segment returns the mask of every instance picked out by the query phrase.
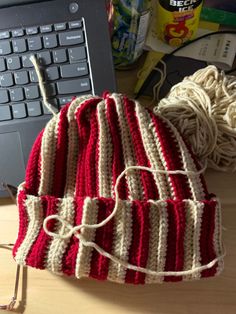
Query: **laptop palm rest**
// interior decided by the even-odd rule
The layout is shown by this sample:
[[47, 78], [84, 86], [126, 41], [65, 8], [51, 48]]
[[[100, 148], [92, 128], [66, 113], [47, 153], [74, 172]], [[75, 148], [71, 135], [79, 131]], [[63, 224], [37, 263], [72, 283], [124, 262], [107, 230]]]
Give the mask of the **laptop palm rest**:
[[[11, 132], [9, 133], [0, 134], [0, 146], [1, 150], [0, 167], [1, 171], [0, 176], [0, 183], [5, 182], [14, 186], [18, 185], [19, 179], [24, 178], [25, 171], [25, 167], [22, 149], [20, 138], [20, 134], [17, 132]], [[8, 196], [3, 187], [1, 183], [0, 186], [0, 196]], [[14, 171], [11, 170], [14, 169]]]

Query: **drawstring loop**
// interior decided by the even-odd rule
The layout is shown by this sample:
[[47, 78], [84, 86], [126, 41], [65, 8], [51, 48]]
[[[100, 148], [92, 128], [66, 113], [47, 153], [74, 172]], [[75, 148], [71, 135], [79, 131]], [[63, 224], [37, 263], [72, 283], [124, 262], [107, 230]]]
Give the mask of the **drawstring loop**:
[[[131, 170], [142, 170], [152, 172], [156, 172], [162, 174], [170, 174], [195, 175], [199, 175], [205, 171], [206, 165], [200, 170], [195, 172], [194, 171], [174, 170], [165, 170], [153, 169], [148, 167], [140, 166], [130, 166], [125, 169], [117, 178], [114, 188], [115, 198], [115, 205], [110, 215], [104, 220], [97, 224], [81, 224], [74, 227], [64, 219], [58, 215], [50, 215], [44, 219], [43, 226], [45, 233], [54, 238], [57, 238], [63, 240], [70, 238], [73, 234], [77, 238], [78, 238], [82, 245], [93, 248], [99, 253], [103, 256], [124, 267], [129, 269], [150, 275], [157, 276], [184, 276], [193, 274], [213, 267], [217, 263], [225, 257], [225, 253], [217, 257], [207, 264], [187, 270], [179, 271], [156, 271], [146, 268], [137, 266], [120, 259], [106, 251], [94, 242], [86, 240], [86, 239], [80, 231], [80, 230], [84, 228], [89, 229], [96, 229], [101, 227], [107, 224], [115, 215], [119, 207], [120, 203], [119, 195], [118, 190], [118, 186], [123, 176]], [[61, 232], [59, 234], [52, 232], [47, 228], [47, 223], [51, 220], [56, 220], [62, 224]], [[149, 203], [155, 204], [151, 199]], [[63, 234], [66, 230], [68, 232]]]

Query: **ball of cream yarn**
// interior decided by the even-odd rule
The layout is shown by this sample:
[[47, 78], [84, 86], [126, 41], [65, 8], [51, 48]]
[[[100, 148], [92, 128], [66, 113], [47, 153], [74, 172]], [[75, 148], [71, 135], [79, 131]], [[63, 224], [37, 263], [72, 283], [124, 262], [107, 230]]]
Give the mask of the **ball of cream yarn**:
[[207, 159], [208, 166], [215, 169], [225, 171], [236, 171], [236, 77], [225, 75], [223, 71], [219, 72], [216, 67], [211, 65], [196, 72], [191, 76], [185, 77], [183, 81], [172, 87], [167, 97], [161, 100], [154, 109], [154, 112], [159, 113], [171, 121], [182, 134], [192, 147], [193, 150], [200, 160], [204, 161]]

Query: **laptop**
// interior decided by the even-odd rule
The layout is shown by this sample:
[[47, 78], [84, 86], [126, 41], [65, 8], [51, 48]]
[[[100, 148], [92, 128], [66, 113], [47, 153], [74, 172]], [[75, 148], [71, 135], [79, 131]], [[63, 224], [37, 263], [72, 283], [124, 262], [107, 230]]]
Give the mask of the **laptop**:
[[105, 0], [44, 0], [39, 1], [33, 0], [0, 0], [0, 7], [0, 197], [7, 196], [1, 182], [16, 186], [24, 180], [25, 170], [32, 145], [37, 135], [51, 117], [50, 112], [43, 104], [38, 85], [38, 79], [32, 63], [29, 58], [33, 54], [37, 58], [43, 77], [49, 102], [58, 110], [72, 99], [72, 97], [87, 94], [101, 95], [104, 90], [113, 92], [116, 88], [106, 8]]

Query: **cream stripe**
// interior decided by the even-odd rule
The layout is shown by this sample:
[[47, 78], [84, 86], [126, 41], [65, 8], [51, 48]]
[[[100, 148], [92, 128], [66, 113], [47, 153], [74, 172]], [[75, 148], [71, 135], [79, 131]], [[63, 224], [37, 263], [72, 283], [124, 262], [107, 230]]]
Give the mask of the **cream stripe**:
[[[198, 268], [196, 267], [201, 266], [200, 263], [201, 258], [200, 243], [201, 230], [202, 218], [204, 203], [196, 202], [197, 201], [192, 201], [193, 205], [192, 204], [194, 211], [194, 226], [193, 245], [193, 253], [194, 251], [193, 258], [193, 268]], [[201, 277], [201, 273], [195, 272], [192, 276], [192, 278], [197, 279]]]
[[[75, 277], [80, 278], [84, 277], [88, 277], [90, 272], [90, 267], [93, 249], [94, 248], [82, 246], [81, 242], [79, 245], [79, 249], [77, 255], [76, 262]], [[98, 200], [87, 197], [84, 201], [83, 211], [82, 224], [97, 224], [98, 206], [97, 201]], [[95, 240], [96, 230], [94, 229], [88, 229], [86, 228], [81, 230], [81, 234], [86, 240], [87, 241], [93, 241]]]
[[[157, 202], [159, 210], [160, 210], [159, 232], [158, 252], [157, 259], [157, 271], [164, 271], [165, 269], [166, 258], [167, 246], [168, 226], [168, 218], [167, 203], [163, 201], [159, 202], [161, 201]], [[162, 282], [164, 278], [165, 277], [158, 277], [159, 281]]]
[[[192, 264], [190, 264], [190, 252], [189, 254], [189, 258], [188, 265], [185, 266], [187, 271], [189, 269], [194, 269], [201, 266], [200, 259], [201, 261], [200, 246], [201, 226], [204, 203], [201, 203], [196, 201], [188, 200], [184, 200], [187, 205], [188, 210], [191, 212], [191, 216], [193, 217], [194, 221], [193, 231], [193, 235], [192, 239], [189, 240], [191, 241], [187, 246], [186, 244], [186, 249], [188, 249], [191, 247], [192, 252], [191, 256]], [[194, 274], [187, 276], [186, 276], [182, 279], [186, 280], [193, 279], [197, 279], [201, 278], [201, 272], [195, 272]]]
[[[214, 247], [216, 255], [217, 258], [223, 254], [223, 250], [221, 234], [221, 210], [219, 202], [216, 198], [215, 200], [217, 203], [216, 202], [215, 215], [215, 221], [214, 240]], [[224, 267], [224, 263], [223, 259], [220, 259], [217, 264], [218, 264], [216, 272], [216, 275], [220, 274]]]
[[28, 196], [26, 200], [25, 201], [25, 205], [28, 217], [28, 226], [26, 235], [22, 243], [18, 249], [15, 258], [16, 262], [21, 265], [26, 265], [25, 261], [30, 250], [38, 235], [43, 222], [43, 210], [41, 202], [39, 198], [32, 196]]
[[75, 189], [76, 178], [77, 162], [79, 148], [78, 137], [78, 130], [77, 125], [75, 120], [72, 120], [69, 125], [68, 132], [68, 146], [67, 161], [66, 180], [65, 193], [65, 197], [71, 197], [74, 195]]
[[[66, 239], [54, 238], [51, 243], [47, 256], [46, 263], [46, 268], [55, 273], [60, 274], [61, 272], [62, 264], [62, 260], [63, 256], [68, 244], [70, 241], [70, 239]], [[58, 205], [58, 215], [72, 225], [73, 225], [74, 219], [74, 201], [72, 197], [66, 197], [68, 198], [63, 198]], [[56, 225], [56, 231], [58, 234], [66, 232], [65, 227], [62, 227], [60, 223]]]
[[71, 102], [67, 114], [67, 118], [69, 123], [68, 132], [68, 143], [67, 164], [66, 177], [65, 196], [71, 197], [74, 195], [76, 182], [77, 162], [79, 149], [78, 134], [78, 129], [77, 122], [75, 118], [75, 113], [80, 107], [82, 103], [92, 97], [92, 96], [89, 95], [87, 96], [80, 97]]
[[[129, 258], [129, 249], [131, 244], [132, 236], [132, 214], [131, 203], [124, 201], [120, 202], [120, 206], [114, 219], [113, 245], [112, 254], [121, 260], [127, 262]], [[126, 274], [126, 268], [119, 264], [112, 261], [110, 261], [109, 268], [108, 279], [115, 282], [124, 283]]]
[[59, 119], [59, 115], [56, 115], [50, 120], [46, 126], [45, 130], [43, 134], [41, 148], [41, 162], [40, 181], [38, 194], [41, 195], [46, 195], [51, 194], [53, 181], [54, 177], [54, 166], [56, 150], [57, 136], [57, 131]]
[[[157, 169], [168, 170], [162, 151], [161, 146], [157, 134], [156, 134], [154, 125], [151, 119], [150, 115], [145, 108], [140, 105], [136, 102], [136, 108], [135, 108], [138, 120], [143, 143], [150, 162], [153, 169]], [[170, 176], [168, 176], [155, 172], [154, 171], [153, 176], [157, 186], [160, 198], [161, 199], [167, 199], [174, 196], [174, 190], [172, 186], [171, 181], [167, 182], [166, 178]], [[169, 190], [169, 184], [171, 188], [172, 196]]]
[[104, 100], [98, 104], [97, 108], [99, 127], [99, 160], [98, 164], [99, 182], [99, 195], [103, 197], [111, 197], [112, 195], [112, 148], [111, 137], [109, 129], [108, 121], [106, 117], [106, 106]]
[[[183, 163], [183, 167], [185, 171], [186, 170], [196, 172], [197, 170], [194, 162], [182, 138], [177, 130], [172, 123], [168, 120], [161, 117], [166, 123], [175, 135], [177, 144], [178, 144], [179, 149]], [[191, 192], [194, 200], [199, 200], [204, 199], [205, 195], [202, 184], [200, 178], [200, 176], [192, 175], [188, 175], [188, 180]]]
[[[150, 235], [149, 246], [149, 253], [147, 265], [147, 268], [152, 270], [155, 271], [157, 270], [157, 256], [158, 252], [159, 232], [159, 227], [160, 215], [159, 210], [156, 205], [150, 204], [149, 219], [150, 227], [149, 231]], [[146, 275], [145, 282], [148, 283], [155, 283], [160, 282], [160, 280], [158, 276], [156, 276]]]
[[76, 113], [82, 104], [87, 100], [94, 98], [92, 95], [86, 95], [77, 98], [72, 101], [68, 109], [67, 116], [69, 122], [73, 121], [74, 119], [76, 122], [76, 116], [75, 118]]
[[[123, 96], [116, 94], [112, 94], [112, 98], [115, 100], [116, 108], [119, 120], [119, 123], [121, 131], [121, 135], [122, 143], [124, 158], [125, 167], [137, 165], [137, 162], [135, 157], [133, 144], [128, 124], [125, 116], [123, 102], [122, 104], [123, 98]], [[140, 173], [136, 171], [130, 171], [128, 175], [125, 175], [129, 190], [129, 198], [130, 200], [137, 199], [142, 199], [144, 193], [142, 189], [140, 178]]]
[[[195, 219], [194, 207], [192, 206], [192, 202], [188, 200], [186, 200], [184, 205], [185, 211], [185, 225], [184, 246], [184, 265], [183, 270], [188, 270], [193, 268], [193, 253], [194, 255], [193, 248], [193, 242]], [[187, 275], [189, 276], [183, 276], [183, 280], [189, 280], [191, 279], [191, 275]]]

